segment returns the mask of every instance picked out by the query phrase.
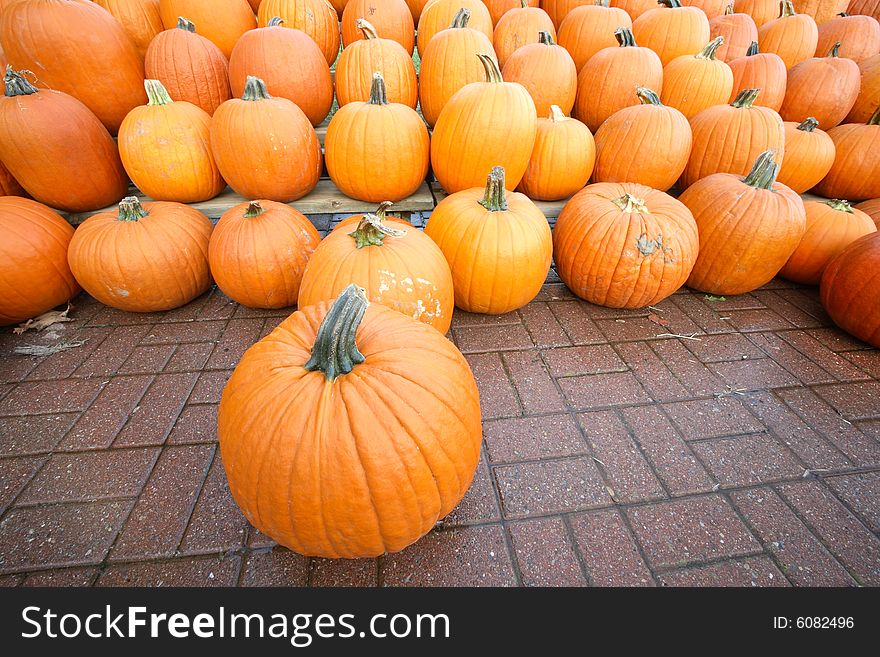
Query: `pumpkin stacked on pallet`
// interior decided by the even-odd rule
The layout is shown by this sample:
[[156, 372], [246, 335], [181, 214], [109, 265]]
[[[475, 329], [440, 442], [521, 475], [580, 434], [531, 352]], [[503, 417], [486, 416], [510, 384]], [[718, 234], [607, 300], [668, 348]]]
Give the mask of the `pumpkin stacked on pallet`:
[[789, 69], [811, 57], [815, 54], [818, 41], [818, 29], [815, 21], [811, 16], [804, 14], [797, 14], [791, 0], [781, 0], [781, 12], [779, 17], [761, 26], [758, 32], [758, 41], [762, 51], [776, 53]]
[[491, 45], [493, 37], [493, 23], [487, 7], [481, 0], [429, 0], [425, 5], [418, 23], [417, 41], [418, 53], [423, 56], [431, 39], [438, 33], [450, 27], [458, 14], [462, 9], [466, 9], [468, 13], [467, 27], [481, 32], [485, 34]]
[[860, 69], [854, 61], [839, 56], [839, 43], [836, 43], [827, 56], [810, 58], [791, 69], [788, 76], [786, 91], [780, 114], [787, 121], [803, 121], [812, 116], [818, 121], [820, 126], [827, 130], [841, 123], [851, 110], [858, 97], [860, 85]]
[[525, 45], [516, 50], [508, 59], [502, 70], [502, 77], [507, 81], [516, 82], [524, 86], [534, 101], [539, 116], [546, 116], [554, 105], [560, 108], [563, 114], [569, 114], [573, 108], [577, 91], [577, 71], [574, 61], [565, 49], [555, 44], [551, 32], [541, 31], [538, 38], [538, 42]]
[[779, 170], [777, 180], [801, 195], [811, 189], [827, 175], [835, 159], [835, 146], [828, 134], [819, 128], [818, 121], [811, 116], [801, 123], [785, 122], [785, 157]]
[[664, 66], [677, 57], [698, 52], [710, 39], [710, 30], [707, 16], [700, 8], [683, 6], [679, 0], [658, 0], [660, 7], [646, 12], [634, 20], [632, 30], [634, 37], [640, 44], [653, 50], [659, 57]]
[[366, 18], [374, 25], [378, 36], [396, 41], [412, 56], [415, 44], [415, 29], [412, 15], [404, 0], [349, 0], [342, 15], [341, 27], [342, 33], [342, 43], [346, 47], [358, 40], [366, 38], [363, 33], [357, 26], [357, 19]]
[[632, 19], [623, 9], [608, 6], [608, 0], [596, 0], [595, 4], [588, 4], [574, 8], [567, 14], [558, 27], [558, 41], [571, 55], [579, 72], [590, 58], [602, 49], [618, 45], [615, 36], [615, 30], [619, 28], [632, 29]]
[[710, 35], [713, 39], [720, 36], [724, 39], [717, 51], [717, 58], [728, 63], [740, 57], [745, 57], [752, 42], [758, 42], [758, 30], [752, 17], [744, 13], [734, 13], [732, 4], [729, 4], [724, 14], [710, 20]]
[[550, 17], [541, 8], [529, 6], [526, 0], [521, 0], [522, 6], [507, 11], [495, 25], [493, 37], [493, 45], [499, 62], [499, 66], [503, 67], [510, 56], [520, 47], [537, 42], [541, 31], [549, 34], [553, 42], [556, 38], [556, 29]]
[[747, 89], [761, 89], [760, 93], [753, 104], [770, 108], [778, 112], [782, 106], [785, 97], [787, 86], [787, 71], [783, 60], [774, 53], [760, 53], [757, 40], [750, 45], [746, 56], [732, 60], [729, 64], [734, 76], [734, 82], [729, 102], [733, 102], [738, 95]]
[[830, 19], [818, 27], [818, 42], [815, 52], [815, 56], [821, 56], [829, 52], [836, 43], [841, 43], [839, 51], [841, 57], [846, 57], [858, 63], [880, 52], [880, 21], [870, 16], [851, 15], [843, 13]]
[[716, 50], [723, 42], [723, 37], [716, 37], [695, 55], [686, 55], [673, 59], [663, 69], [663, 91], [661, 97], [662, 102], [678, 109], [689, 119], [708, 107], [726, 103], [733, 88], [733, 74], [728, 64], [716, 59]]

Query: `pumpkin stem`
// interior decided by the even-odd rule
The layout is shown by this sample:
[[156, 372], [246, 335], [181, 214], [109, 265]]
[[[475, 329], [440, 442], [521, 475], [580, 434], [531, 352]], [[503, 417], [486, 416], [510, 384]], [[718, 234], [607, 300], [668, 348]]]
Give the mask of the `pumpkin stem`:
[[671, 8], [679, 8], [682, 6], [680, 0], [657, 0], [657, 3], [666, 7]]
[[853, 215], [853, 209], [849, 201], [840, 199], [829, 199], [821, 201], [821, 202], [827, 205], [836, 211], [848, 213]]
[[839, 51], [842, 44], [839, 40], [832, 47], [827, 56], [828, 57], [834, 57], [836, 58], [840, 56]]
[[734, 12], [734, 7], [733, 2], [731, 2], [725, 7], [724, 14], [725, 15], [732, 15]]
[[614, 36], [618, 42], [620, 47], [636, 47], [636, 43], [631, 29], [622, 27], [618, 27], [614, 32]]
[[609, 7], [610, 3], [610, 0], [595, 0], [594, 5], [597, 6], [605, 7]]
[[522, 10], [528, 8], [528, 0], [520, 0]]
[[759, 45], [757, 41], [752, 41], [748, 49], [747, 48], [746, 56], [753, 56], [759, 54]]
[[471, 14], [470, 10], [463, 7], [456, 13], [450, 26], [450, 28], [466, 28], [468, 24]]
[[492, 168], [488, 176], [487, 183], [483, 200], [478, 203], [491, 212], [505, 211], [508, 209], [505, 186], [505, 170], [500, 165]]
[[249, 202], [249, 204], [244, 214], [244, 218], [255, 218], [265, 213], [265, 210], [257, 199]]
[[369, 104], [376, 105], [387, 105], [389, 102], [387, 96], [386, 85], [380, 72], [375, 72], [373, 75]]
[[818, 120], [813, 117], [809, 117], [796, 127], [798, 129], [807, 132], [813, 132], [819, 125]]
[[559, 122], [567, 120], [568, 118], [562, 111], [560, 107], [556, 105], [551, 105], [550, 110], [550, 114], [549, 119], [554, 122]]
[[12, 66], [7, 64], [4, 78], [5, 90], [5, 95], [10, 97], [26, 95], [30, 95], [38, 92], [38, 89], [27, 80], [22, 74], [30, 72], [25, 70], [17, 71], [13, 70]]
[[486, 74], [487, 82], [494, 83], [502, 83], [503, 81], [502, 75], [497, 62], [491, 55], [481, 53], [477, 55], [484, 67]]
[[386, 226], [384, 222], [386, 210], [394, 203], [388, 201], [383, 201], [374, 214], [365, 214], [360, 221], [356, 230], [348, 235], [356, 241], [356, 248], [360, 249], [369, 246], [382, 246], [386, 236], [397, 238], [403, 237], [407, 231]]
[[644, 200], [627, 192], [622, 196], [612, 200], [613, 203], [625, 213], [637, 213], [650, 214]]
[[539, 31], [538, 35], [538, 39], [540, 44], [549, 45], [554, 45], [554, 41], [553, 37], [551, 33], [547, 31]]
[[161, 106], [173, 103], [173, 101], [165, 88], [159, 80], [153, 80], [149, 79], [144, 81], [144, 85], [148, 99], [148, 106]]
[[797, 15], [792, 0], [781, 0], [780, 5], [780, 14], [779, 18], [783, 18], [792, 16]]
[[272, 98], [269, 93], [263, 80], [254, 76], [247, 76], [244, 93], [242, 99], [246, 101], [255, 101], [268, 99]]
[[368, 21], [363, 18], [358, 18], [356, 21], [356, 26], [363, 34], [365, 39], [369, 40], [378, 38], [378, 34], [375, 27]]
[[771, 149], [764, 152], [759, 155], [751, 171], [744, 179], [744, 183], [750, 186], [757, 188], [771, 190], [776, 180], [779, 168], [779, 164], [775, 160], [775, 151]]
[[136, 196], [129, 196], [121, 200], [118, 207], [118, 221], [136, 222], [150, 214], [145, 210]]
[[651, 89], [644, 87], [640, 87], [636, 86], [636, 93], [642, 104], [650, 104], [659, 106], [663, 105], [658, 95]]
[[699, 59], [714, 60], [716, 59], [716, 50], [723, 44], [724, 40], [723, 36], [718, 36], [707, 44], [700, 52], [694, 56]]
[[847, 12], [845, 11], [837, 13], [837, 16], [845, 17], [849, 17], [851, 15]]
[[751, 108], [758, 96], [761, 90], [760, 88], [753, 88], [749, 89], [744, 89], [739, 93], [731, 104], [733, 107], [746, 109]]
[[365, 358], [356, 345], [356, 333], [369, 304], [363, 288], [350, 284], [337, 298], [325, 316], [319, 328], [311, 353], [311, 357], [303, 366], [307, 371], [322, 371], [327, 380], [332, 382], [339, 376], [350, 373], [356, 365], [364, 362]]
[[282, 26], [284, 20], [279, 16], [275, 16], [270, 19], [266, 27], [277, 27]]
[[880, 125], [880, 105], [878, 108], [869, 120], [868, 119], [867, 125]]
[[194, 23], [185, 17], [179, 16], [176, 27], [179, 29], [182, 29], [186, 31], [195, 33], [195, 27]]

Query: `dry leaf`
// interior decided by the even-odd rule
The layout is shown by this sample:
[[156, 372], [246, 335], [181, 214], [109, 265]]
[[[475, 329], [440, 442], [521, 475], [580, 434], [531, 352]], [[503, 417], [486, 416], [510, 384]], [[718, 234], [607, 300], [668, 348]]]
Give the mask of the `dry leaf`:
[[13, 334], [20, 335], [30, 330], [40, 331], [54, 324], [74, 321], [68, 315], [72, 308], [69, 303], [67, 307], [64, 311], [51, 311], [43, 314], [36, 318], [29, 320], [13, 330]]
[[652, 322], [660, 326], [665, 327], [670, 325], [670, 321], [661, 317], [657, 313], [652, 313], [648, 315], [648, 319]]
[[15, 354], [21, 355], [41, 357], [47, 356], [71, 349], [83, 346], [88, 341], [75, 341], [73, 342], [64, 342], [53, 345], [29, 345], [17, 347], [13, 350]]

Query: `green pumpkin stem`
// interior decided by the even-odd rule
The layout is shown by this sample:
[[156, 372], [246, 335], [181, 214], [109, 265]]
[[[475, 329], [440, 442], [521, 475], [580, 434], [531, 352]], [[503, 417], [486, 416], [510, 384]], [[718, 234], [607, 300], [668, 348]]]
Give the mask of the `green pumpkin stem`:
[[195, 26], [193, 22], [183, 16], [179, 16], [176, 27], [179, 29], [182, 29], [189, 32], [195, 33]]
[[780, 5], [780, 13], [779, 18], [790, 17], [796, 15], [796, 12], [793, 4], [791, 0], [781, 0]]
[[384, 201], [379, 206], [374, 214], [365, 214], [360, 221], [356, 230], [348, 234], [355, 240], [356, 248], [360, 249], [369, 246], [382, 246], [386, 237], [400, 238], [404, 236], [407, 231], [387, 226], [384, 222], [387, 209], [394, 204], [389, 201]]
[[17, 71], [13, 70], [12, 66], [7, 64], [4, 77], [5, 93], [7, 97], [30, 95], [38, 92], [38, 89], [27, 80], [23, 74], [31, 72], [26, 70]]
[[817, 119], [813, 117], [809, 117], [797, 126], [797, 129], [803, 131], [808, 132], [812, 132], [820, 125]]
[[679, 8], [682, 6], [680, 0], [657, 0], [657, 4], [663, 5], [668, 8]]
[[849, 201], [840, 199], [829, 199], [821, 201], [821, 202], [827, 205], [836, 211], [852, 214], [854, 213], [853, 209]]
[[129, 196], [121, 200], [118, 207], [118, 221], [135, 222], [146, 217], [150, 214], [144, 209], [137, 196]]
[[547, 31], [539, 31], [538, 36], [538, 40], [540, 44], [549, 45], [555, 45], [553, 37], [551, 33]]
[[733, 15], [734, 13], [734, 6], [733, 2], [731, 2], [725, 7], [724, 14], [725, 15]]
[[649, 211], [644, 200], [629, 193], [625, 193], [624, 195], [615, 199], [612, 199], [612, 202], [625, 213], [636, 213], [649, 214]]
[[694, 56], [699, 59], [716, 60], [716, 50], [724, 43], [724, 36], [718, 36], [707, 44], [700, 52]]
[[376, 105], [387, 105], [389, 102], [387, 96], [386, 84], [380, 72], [374, 72], [372, 80], [371, 91], [369, 99], [369, 104]]
[[551, 105], [549, 119], [554, 122], [559, 122], [567, 120], [568, 118], [562, 111], [558, 105]]
[[358, 18], [356, 21], [356, 26], [362, 33], [366, 40], [375, 39], [379, 38], [375, 27], [370, 22], [363, 18]]
[[521, 8], [524, 9], [528, 8], [529, 4], [528, 5], [528, 0], [520, 0]]
[[880, 125], [880, 105], [872, 116], [867, 122], [867, 125]]
[[242, 99], [246, 101], [255, 101], [268, 99], [272, 98], [268, 92], [265, 82], [260, 78], [253, 76], [247, 76], [246, 83]]
[[470, 10], [463, 7], [456, 13], [450, 26], [450, 28], [466, 28], [468, 24], [471, 14]]
[[650, 104], [659, 106], [663, 105], [658, 95], [651, 89], [644, 87], [636, 87], [636, 94], [642, 104]]
[[594, 5], [597, 6], [606, 7], [606, 8], [610, 6], [610, 0], [595, 0]]
[[144, 81], [144, 85], [148, 99], [148, 106], [161, 106], [170, 104], [174, 102], [161, 82], [158, 80], [149, 79]]
[[614, 31], [614, 35], [620, 47], [636, 47], [636, 43], [631, 29], [623, 27], [619, 27]]
[[483, 200], [478, 203], [491, 212], [505, 211], [508, 209], [505, 186], [505, 171], [503, 167], [497, 166], [492, 168], [487, 179], [487, 183]]
[[775, 160], [775, 151], [771, 149], [764, 152], [759, 155], [751, 171], [744, 179], [744, 183], [750, 186], [761, 189], [771, 190], [776, 180], [779, 168], [779, 164]]
[[254, 200], [249, 202], [249, 204], [243, 216], [250, 219], [258, 217], [266, 212], [258, 200]]
[[266, 27], [279, 27], [283, 25], [284, 21], [280, 16], [275, 16], [270, 19]]
[[734, 107], [742, 109], [747, 109], [751, 107], [757, 98], [761, 90], [760, 88], [752, 88], [750, 89], [744, 89], [739, 93], [731, 104]]
[[503, 81], [502, 75], [497, 62], [491, 55], [481, 53], [477, 55], [484, 67], [487, 82], [494, 83], [502, 83]]
[[757, 41], [752, 41], [748, 49], [747, 48], [746, 56], [753, 56], [759, 54], [760, 50], [759, 49], [759, 45]]
[[311, 353], [311, 357], [303, 366], [306, 370], [323, 372], [327, 380], [331, 382], [340, 376], [350, 373], [355, 366], [365, 361], [365, 357], [358, 348], [356, 342], [356, 334], [369, 303], [364, 290], [352, 283], [339, 295], [325, 316], [319, 328]]
[[840, 48], [842, 44], [839, 40], [832, 47], [828, 53], [826, 57], [831, 57], [838, 58], [840, 55]]

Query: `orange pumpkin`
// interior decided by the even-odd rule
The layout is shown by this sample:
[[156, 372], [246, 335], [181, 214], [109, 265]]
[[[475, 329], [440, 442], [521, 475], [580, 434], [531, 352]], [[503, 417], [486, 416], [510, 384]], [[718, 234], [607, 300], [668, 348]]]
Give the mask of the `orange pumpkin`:
[[578, 76], [578, 92], [575, 103], [574, 115], [595, 132], [606, 119], [621, 109], [639, 103], [638, 98], [633, 92], [636, 87], [641, 86], [661, 91], [663, 83], [663, 72], [661, 60], [651, 49], [637, 45], [631, 32], [624, 27], [614, 31], [620, 47], [605, 48], [596, 53], [581, 69]]
[[542, 31], [539, 35], [539, 42], [522, 46], [509, 57], [502, 71], [502, 77], [509, 82], [517, 82], [525, 87], [534, 101], [538, 115], [542, 116], [548, 114], [551, 106], [558, 106], [564, 114], [570, 113], [575, 101], [577, 90], [577, 71], [573, 60], [565, 49], [555, 44], [551, 33]]
[[695, 55], [687, 55], [675, 58], [664, 67], [663, 76], [663, 90], [661, 98], [663, 103], [679, 110], [689, 119], [706, 108], [727, 103], [733, 86], [733, 74], [729, 66], [724, 62], [716, 59], [715, 54], [717, 49], [723, 41], [723, 37], [716, 37]]
[[780, 0], [734, 0], [734, 11], [738, 13], [745, 13], [750, 15], [755, 22], [758, 28], [780, 16]]
[[851, 59], [858, 63], [880, 53], [880, 22], [875, 18], [868, 16], [842, 14], [829, 19], [818, 27], [818, 43], [814, 54], [819, 57], [829, 52], [837, 42], [841, 43], [839, 56]]
[[398, 43], [390, 39], [379, 38], [373, 26], [366, 20], [358, 19], [357, 24], [364, 33], [366, 39], [354, 42], [342, 52], [337, 63], [335, 75], [336, 94], [340, 106], [352, 102], [369, 100], [373, 74], [377, 72], [381, 73], [385, 83], [389, 102], [405, 104], [414, 109], [418, 103], [418, 84], [416, 70], [412, 59]]
[[[562, 23], [571, 11], [577, 8], [587, 6], [594, 6], [608, 8], [611, 0], [540, 0], [540, 6], [548, 15], [558, 32]], [[612, 31], [619, 25], [613, 25], [610, 31]], [[626, 18], [629, 19], [628, 13]], [[621, 12], [626, 13], [622, 9]]]
[[847, 201], [837, 200], [825, 200], [804, 202], [806, 217], [806, 231], [800, 243], [779, 274], [783, 278], [806, 285], [818, 285], [825, 269], [832, 259], [858, 238], [877, 231], [876, 226], [868, 215], [852, 207]]
[[468, 312], [497, 315], [513, 311], [524, 306], [534, 299], [547, 278], [552, 258], [552, 241], [550, 229], [544, 214], [523, 193], [506, 193], [503, 167], [494, 167], [488, 177], [486, 186], [460, 191], [442, 200], [434, 210], [425, 229], [426, 234], [437, 243], [449, 264], [452, 274], [456, 306]]
[[305, 271], [300, 289], [298, 305], [302, 308], [336, 296], [350, 284], [362, 286], [371, 302], [386, 306], [422, 323], [428, 324], [444, 334], [450, 329], [454, 304], [452, 275], [447, 262], [437, 245], [424, 233], [401, 219], [384, 217], [390, 203], [382, 203], [375, 214], [358, 215], [345, 220], [318, 246]]
[[[486, 81], [469, 83], [453, 96], [442, 110], [435, 125], [431, 141], [431, 162], [433, 170], [442, 187], [450, 194], [477, 187], [494, 166], [501, 166], [507, 171], [507, 183], [512, 190], [518, 185], [527, 168], [535, 141], [537, 126], [537, 117], [535, 105], [526, 89], [518, 83], [504, 82], [494, 58], [480, 53], [479, 58], [485, 67]], [[503, 110], [503, 120], [499, 120], [498, 112]]]
[[249, 76], [242, 99], [231, 99], [219, 107], [212, 119], [210, 129], [211, 148], [221, 174], [234, 190], [247, 198], [289, 202], [305, 196], [317, 185], [322, 168], [321, 150], [316, 132], [301, 109], [288, 99], [270, 97], [263, 80]]
[[121, 199], [129, 185], [116, 145], [104, 126], [86, 106], [75, 98], [59, 91], [38, 89], [32, 85], [19, 73], [8, 67], [5, 76], [5, 97], [0, 97], [0, 161], [15, 179], [33, 198], [54, 208], [74, 212], [88, 211], [105, 207]]
[[868, 215], [874, 222], [876, 227], [880, 230], [880, 198], [876, 198], [874, 199], [870, 199], [854, 206], [856, 208]]
[[362, 18], [369, 20], [375, 27], [378, 36], [396, 41], [412, 56], [415, 43], [415, 29], [412, 15], [404, 0], [349, 0], [342, 15], [342, 41], [345, 47], [358, 40], [365, 38], [357, 26], [357, 19]]
[[[429, 0], [405, 0], [407, 5], [410, 10], [415, 25], [417, 25], [423, 10], [428, 1]], [[347, 0], [335, 0], [339, 2], [347, 3]], [[338, 11], [341, 17], [342, 11]], [[344, 3], [342, 6], [342, 10], [344, 10]]]
[[[681, 178], [681, 188], [686, 188], [703, 178], [718, 173], [728, 173], [742, 176], [747, 174], [759, 155], [765, 151], [772, 151], [778, 160], [783, 160], [785, 151], [785, 132], [783, 122], [779, 115], [771, 109], [754, 105], [754, 101], [760, 90], [752, 89], [743, 91], [732, 104], [710, 107], [693, 117], [690, 122], [693, 134], [693, 145], [690, 158]], [[773, 176], [775, 181], [776, 175], [775, 166]]]
[[255, 14], [258, 10], [261, 0], [248, 0], [249, 5], [250, 5], [252, 10]]
[[228, 77], [228, 63], [226, 57], [215, 44], [195, 32], [195, 24], [181, 16], [175, 29], [166, 30], [155, 37], [147, 50], [145, 68], [148, 77], [160, 81], [174, 100], [188, 102], [198, 106], [210, 115], [224, 102], [232, 98]]
[[641, 104], [621, 109], [604, 122], [596, 133], [597, 160], [593, 175], [594, 182], [626, 182], [635, 183], [661, 190], [667, 190], [675, 184], [687, 165], [692, 145], [692, 131], [687, 119], [678, 109], [664, 106], [657, 95], [650, 89], [639, 87], [636, 94]]
[[60, 0], [41, 0], [36, 2], [17, 2], [10, 5], [0, 14], [0, 37], [7, 59], [16, 70], [29, 70], [40, 87], [66, 93], [80, 101], [97, 116], [111, 134], [115, 135], [126, 114], [133, 108], [146, 102], [143, 85], [144, 67], [142, 58], [131, 39], [117, 20], [101, 7], [91, 2]]
[[782, 106], [785, 96], [787, 85], [787, 71], [784, 63], [780, 57], [773, 53], [759, 53], [757, 42], [753, 42], [750, 47], [745, 57], [733, 60], [729, 64], [734, 76], [734, 82], [729, 102], [733, 102], [737, 96], [745, 90], [754, 88], [762, 90], [754, 103], [760, 106], [768, 107], [778, 112]]
[[75, 297], [80, 289], [67, 263], [67, 252], [74, 230], [61, 216], [46, 206], [34, 201], [14, 196], [0, 196], [0, 231], [3, 235], [0, 245], [0, 326], [15, 324], [40, 315]]
[[134, 183], [143, 193], [155, 200], [189, 203], [204, 201], [216, 197], [226, 186], [214, 161], [210, 146], [209, 129], [211, 117], [200, 108], [184, 101], [173, 102], [160, 82], [148, 79], [145, 83], [149, 104], [133, 109], [120, 126], [118, 144], [123, 165]]
[[179, 17], [186, 17], [198, 26], [199, 33], [217, 45], [226, 57], [229, 58], [238, 39], [248, 31], [257, 27], [257, 22], [253, 11], [246, 0], [160, 0], [160, 12], [165, 29], [171, 29], [177, 25]]
[[399, 201], [413, 194], [424, 182], [429, 168], [430, 150], [428, 131], [420, 116], [409, 106], [397, 103], [389, 103], [382, 75], [376, 72], [373, 79], [371, 96], [367, 102], [354, 102], [342, 106], [330, 120], [325, 140], [326, 166], [331, 179], [344, 194], [353, 198], [378, 203], [384, 200]]
[[880, 95], [880, 53], [864, 60], [859, 63], [860, 75], [860, 89], [859, 94], [850, 112], [845, 119], [845, 123], [866, 123], [876, 109]]
[[242, 36], [235, 47], [229, 62], [229, 77], [233, 95], [239, 97], [244, 93], [246, 82], [251, 75], [262, 79], [271, 95], [291, 100], [302, 110], [314, 126], [320, 125], [328, 114], [333, 103], [333, 82], [330, 70], [317, 45], [303, 31], [281, 27], [281, 19], [275, 18], [265, 27], [250, 31]]
[[684, 7], [679, 0], [657, 0], [661, 7], [646, 12], [633, 21], [632, 31], [635, 38], [640, 44], [651, 49], [658, 54], [664, 66], [677, 57], [699, 51], [710, 39], [710, 30], [707, 16], [702, 10], [695, 7]]
[[732, 6], [731, 0], [681, 0], [683, 6], [695, 7], [702, 10], [705, 15], [711, 20], [724, 14], [727, 8]]
[[873, 16], [875, 19], [880, 20], [880, 0], [851, 0], [846, 11], [851, 14], [858, 15], [866, 15]]
[[566, 116], [559, 107], [552, 105], [549, 118], [539, 118], [535, 143], [529, 164], [517, 190], [536, 200], [558, 200], [567, 198], [587, 184], [594, 167], [596, 154], [595, 141], [588, 128], [581, 122]]
[[834, 162], [828, 174], [814, 189], [817, 193], [827, 198], [844, 198], [856, 201], [880, 197], [880, 106], [866, 124], [847, 124], [831, 128], [828, 133], [835, 145], [836, 152]]
[[797, 9], [802, 13], [808, 14], [813, 17], [817, 24], [820, 25], [826, 22], [842, 12], [846, 11], [849, 4], [849, 0], [798, 0]]
[[485, 79], [485, 70], [477, 56], [484, 53], [494, 58], [494, 51], [491, 43], [484, 33], [468, 28], [470, 14], [468, 9], [461, 9], [456, 16], [451, 27], [438, 33], [429, 43], [421, 58], [419, 82], [420, 109], [428, 125], [433, 127], [439, 116], [441, 111], [453, 95], [467, 84]]
[[818, 128], [818, 122], [812, 116], [801, 123], [785, 122], [785, 157], [778, 173], [778, 181], [796, 192], [801, 194], [811, 189], [826, 176], [835, 159], [835, 147], [830, 137], [823, 131]]
[[329, 65], [333, 64], [339, 53], [340, 41], [339, 17], [334, 8], [325, 0], [262, 0], [258, 13], [258, 25], [265, 28], [273, 18], [280, 17], [285, 27], [303, 31], [317, 44]]
[[519, 48], [538, 41], [540, 32], [548, 32], [555, 42], [556, 36], [556, 30], [548, 15], [541, 8], [529, 6], [526, 0], [521, 0], [522, 6], [508, 11], [498, 20], [494, 30], [493, 43], [500, 67], [504, 66], [509, 57]]
[[233, 497], [253, 526], [282, 545], [305, 555], [335, 558], [373, 557], [400, 550], [422, 537], [458, 505], [470, 485], [479, 462], [482, 436], [478, 388], [467, 362], [451, 342], [437, 332], [377, 304], [369, 304], [356, 286], [350, 286], [336, 300], [302, 308], [245, 353], [222, 394], [218, 425], [220, 451]]
[[758, 42], [758, 31], [754, 21], [749, 14], [741, 13], [734, 13], [732, 3], [725, 13], [710, 20], [710, 35], [713, 39], [721, 35], [724, 40], [718, 49], [716, 55], [718, 59], [728, 63], [740, 57], [745, 57], [752, 42]]
[[723, 173], [711, 175], [698, 181], [678, 197], [692, 212], [698, 226], [700, 238], [699, 255], [687, 283], [689, 287], [714, 295], [738, 295], [757, 289], [771, 280], [780, 270], [798, 246], [805, 232], [806, 221], [804, 204], [799, 195], [776, 181], [777, 165], [772, 151], [767, 151], [758, 157], [747, 177]]
[[185, 305], [208, 290], [212, 283], [208, 260], [208, 246], [213, 225], [205, 215], [186, 205], [166, 202], [140, 203], [137, 197], [127, 197], [120, 202], [118, 211], [107, 211], [92, 216], [79, 226], [71, 241], [68, 253], [70, 267], [76, 279], [89, 294], [105, 305], [129, 312], [154, 312], [170, 310]]
[[152, 39], [164, 29], [159, 8], [159, 0], [95, 0], [95, 2], [112, 14], [120, 23], [133, 42], [141, 56], [143, 58]]
[[591, 57], [604, 48], [618, 45], [614, 32], [619, 26], [631, 30], [632, 22], [629, 16], [623, 9], [608, 6], [608, 0], [596, 0], [595, 4], [590, 4], [575, 7], [569, 11], [558, 27], [558, 43], [569, 52], [575, 62], [578, 73]]
[[610, 0], [611, 7], [620, 8], [627, 12], [633, 21], [646, 12], [657, 8], [657, 0]]
[[820, 301], [833, 321], [844, 330], [856, 337], [876, 347], [880, 347], [880, 266], [880, 233], [875, 232], [854, 242], [829, 263], [822, 278], [820, 288]]
[[839, 44], [836, 44], [827, 57], [817, 57], [811, 58], [794, 67], [789, 73], [785, 98], [779, 114], [787, 121], [802, 121], [813, 115], [822, 127], [827, 130], [841, 123], [851, 110], [859, 94], [860, 80], [860, 70], [855, 62], [838, 56]]
[[[522, 0], [482, 0], [489, 10], [494, 26], [497, 26], [504, 14], [513, 9], [521, 8], [522, 4]], [[527, 0], [528, 6], [537, 8], [539, 5], [539, 0]]]
[[759, 28], [759, 43], [762, 51], [778, 54], [789, 69], [815, 55], [818, 39], [818, 29], [813, 18], [809, 15], [796, 13], [791, 0], [781, 0], [781, 13], [779, 17], [765, 24]]
[[246, 202], [236, 205], [222, 215], [211, 235], [208, 252], [211, 273], [221, 291], [236, 302], [249, 307], [275, 309], [296, 305], [303, 274], [308, 261], [320, 242], [320, 236], [310, 221], [298, 211], [287, 205], [267, 200]]
[[493, 37], [493, 23], [487, 7], [481, 0], [429, 0], [424, 9], [418, 23], [417, 40], [418, 51], [421, 57], [425, 52], [428, 44], [437, 33], [450, 27], [461, 9], [467, 9], [469, 13], [467, 26], [485, 34], [491, 45]]

